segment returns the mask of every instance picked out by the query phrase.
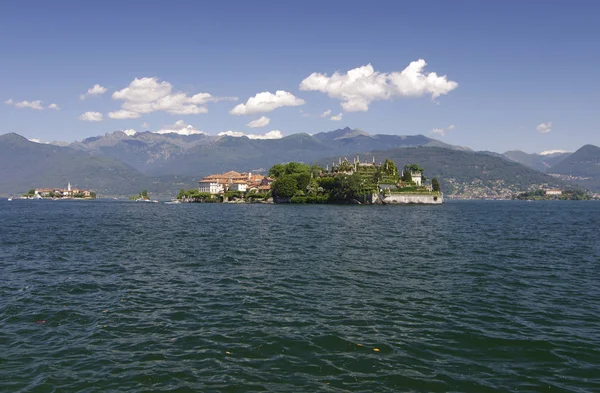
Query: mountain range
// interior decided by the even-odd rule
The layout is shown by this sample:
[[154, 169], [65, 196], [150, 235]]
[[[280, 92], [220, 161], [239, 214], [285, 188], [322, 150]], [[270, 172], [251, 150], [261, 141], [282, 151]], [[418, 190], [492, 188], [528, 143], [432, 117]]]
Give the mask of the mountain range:
[[60, 146], [33, 142], [16, 134], [0, 135], [0, 195], [19, 194], [36, 187], [63, 187], [68, 181], [77, 187], [95, 190], [100, 195], [130, 195], [146, 189], [158, 196], [171, 197], [181, 188], [195, 187], [198, 180], [207, 174], [231, 170], [265, 172], [275, 163], [294, 161], [325, 164], [338, 157], [351, 157], [359, 152], [363, 160], [373, 156], [379, 161], [389, 157], [401, 165], [415, 162], [426, 168], [427, 175], [440, 177], [444, 192], [463, 193], [466, 186], [517, 191], [543, 186], [566, 187], [569, 182], [593, 189], [600, 188], [599, 154], [600, 148], [588, 145], [574, 153], [555, 153], [536, 155], [515, 151], [502, 154], [474, 151], [465, 147], [450, 145], [422, 135], [403, 136], [378, 134], [372, 135], [362, 130], [347, 128], [313, 134], [295, 134], [279, 139], [250, 139], [246, 137], [169, 134], [146, 132], [133, 134], [117, 131]]

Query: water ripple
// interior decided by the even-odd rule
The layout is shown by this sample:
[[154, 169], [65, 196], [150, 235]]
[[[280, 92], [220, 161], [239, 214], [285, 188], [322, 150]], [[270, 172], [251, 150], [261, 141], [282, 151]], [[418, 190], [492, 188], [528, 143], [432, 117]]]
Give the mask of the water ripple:
[[372, 206], [165, 205], [105, 202], [2, 201], [0, 209], [0, 391], [20, 392], [109, 391], [342, 392], [451, 391], [462, 392], [529, 391], [584, 392], [600, 390], [600, 271], [600, 204], [594, 203], [451, 202], [443, 206], [398, 207]]

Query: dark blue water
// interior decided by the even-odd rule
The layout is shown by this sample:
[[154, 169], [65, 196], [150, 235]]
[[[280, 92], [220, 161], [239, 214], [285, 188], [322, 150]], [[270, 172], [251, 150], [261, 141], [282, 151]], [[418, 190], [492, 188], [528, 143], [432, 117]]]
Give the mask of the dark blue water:
[[0, 206], [0, 392], [214, 391], [339, 392], [453, 391], [458, 392], [523, 391], [574, 392], [600, 392], [600, 202], [451, 202], [441, 206], [304, 206], [191, 204], [173, 205], [123, 202], [1, 201]]

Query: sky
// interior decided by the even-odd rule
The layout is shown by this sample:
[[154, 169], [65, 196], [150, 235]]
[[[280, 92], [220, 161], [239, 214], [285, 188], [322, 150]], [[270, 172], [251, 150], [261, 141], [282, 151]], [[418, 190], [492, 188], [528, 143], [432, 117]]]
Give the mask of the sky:
[[600, 145], [600, 38], [600, 2], [596, 1], [439, 1], [417, 2], [393, 1], [217, 1], [118, 1], [26, 1], [0, 2], [0, 134], [12, 132], [40, 141], [74, 141], [118, 130], [241, 135], [257, 138], [275, 138], [302, 132], [311, 134], [345, 127], [358, 128], [372, 134], [423, 135], [477, 150], [502, 152], [517, 149], [532, 153], [553, 150], [573, 151], [585, 144]]

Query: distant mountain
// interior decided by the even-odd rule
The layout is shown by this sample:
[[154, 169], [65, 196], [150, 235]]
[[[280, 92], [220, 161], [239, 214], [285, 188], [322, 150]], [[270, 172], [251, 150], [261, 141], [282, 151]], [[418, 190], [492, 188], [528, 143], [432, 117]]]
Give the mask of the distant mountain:
[[546, 152], [538, 154], [530, 154], [517, 150], [505, 152], [503, 155], [510, 160], [520, 163], [528, 167], [545, 173], [549, 168], [568, 157], [571, 153], [562, 151]]
[[577, 184], [596, 192], [600, 192], [600, 147], [592, 145], [585, 145], [578, 150], [561, 161], [552, 166], [547, 172], [575, 184]]
[[0, 136], [0, 194], [6, 195], [23, 193], [32, 188], [43, 187], [65, 187], [70, 182], [73, 186], [95, 191], [100, 195], [113, 195], [134, 194], [143, 189], [154, 189], [156, 181], [120, 161], [107, 157], [93, 157], [83, 152], [71, 148], [32, 142], [21, 136], [12, 133]]
[[[416, 163], [423, 167], [427, 178], [438, 177], [441, 181], [443, 191], [450, 194], [464, 194], [479, 197], [487, 196], [496, 197], [509, 197], [512, 193], [542, 187], [557, 187], [564, 188], [565, 184], [560, 180], [504, 158], [481, 152], [465, 151], [435, 147], [412, 147], [406, 148], [372, 152], [360, 155], [361, 161], [370, 162], [374, 155], [376, 162], [382, 162], [387, 158], [393, 160], [399, 168], [409, 164]], [[334, 156], [321, 162], [324, 165], [331, 165], [332, 161], [338, 161]]]
[[159, 134], [148, 132], [129, 135], [119, 131], [73, 143], [71, 147], [99, 156], [117, 158], [149, 176], [164, 175], [197, 176], [232, 169], [245, 171], [254, 168], [268, 169], [275, 163], [294, 161], [312, 162], [321, 158], [334, 155], [346, 155], [351, 153], [414, 146], [438, 146], [456, 149], [469, 150], [466, 148], [453, 146], [424, 136], [370, 135], [362, 130], [347, 128], [315, 134], [295, 134], [279, 139], [251, 139], [244, 137], [197, 135]]
[[[362, 155], [362, 160], [371, 161], [374, 153], [376, 160], [393, 159], [400, 165], [416, 162], [427, 168], [426, 177], [438, 176], [447, 192], [471, 194], [475, 197], [496, 194], [501, 196], [538, 186], [567, 187], [560, 179], [579, 180], [573, 184], [593, 185], [598, 178], [600, 148], [588, 144], [551, 168], [554, 178], [509, 160], [506, 155], [488, 152], [474, 152], [469, 149], [445, 144], [422, 135], [405, 136], [385, 135], [372, 135], [357, 129], [345, 128], [316, 134], [295, 134], [279, 139], [250, 139], [246, 137], [164, 134], [145, 132], [130, 135], [119, 131], [62, 146], [32, 142], [16, 134], [0, 135], [0, 195], [23, 193], [33, 187], [61, 187], [69, 182], [76, 187], [87, 188], [97, 191], [99, 195], [131, 195], [145, 188], [156, 195], [167, 197], [175, 195], [178, 189], [195, 187], [199, 179], [205, 175], [229, 170], [266, 172], [273, 164], [294, 161], [329, 164], [340, 157], [351, 157], [358, 152]], [[547, 154], [544, 162], [560, 157]]]

